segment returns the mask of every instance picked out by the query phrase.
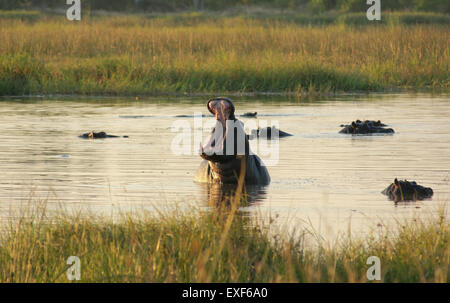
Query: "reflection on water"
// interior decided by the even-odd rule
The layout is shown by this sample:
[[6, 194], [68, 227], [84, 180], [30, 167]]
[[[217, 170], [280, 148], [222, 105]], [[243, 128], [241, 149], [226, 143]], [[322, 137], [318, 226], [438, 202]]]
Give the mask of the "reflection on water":
[[266, 190], [267, 186], [263, 186], [251, 185], [244, 186], [241, 193], [238, 192], [238, 185], [227, 184], [223, 185], [216, 183], [212, 184], [198, 184], [205, 188], [207, 193], [208, 204], [210, 207], [214, 207], [219, 208], [223, 206], [229, 206], [233, 201], [236, 197], [236, 193], [238, 197], [240, 202], [244, 201], [245, 205], [240, 206], [245, 207], [255, 206], [260, 203], [263, 202], [266, 196]]
[[[447, 203], [450, 191], [450, 102], [447, 96], [413, 95], [376, 95], [368, 97], [343, 97], [301, 101], [294, 99], [236, 97], [237, 114], [258, 111], [258, 119], [240, 118], [245, 122], [279, 122], [279, 128], [294, 135], [280, 140], [279, 159], [277, 165], [268, 167], [273, 182], [265, 188], [247, 188], [250, 204], [241, 210], [251, 213], [269, 211], [278, 215], [278, 222], [289, 222], [290, 226], [298, 226], [299, 222], [308, 221], [320, 232], [334, 232], [350, 228], [356, 232], [400, 216], [420, 215], [436, 211], [438, 203]], [[212, 119], [205, 107], [206, 98], [151, 98], [138, 101], [90, 98], [81, 100], [5, 100], [0, 101], [0, 191], [0, 217], [8, 216], [9, 209], [21, 208], [21, 202], [28, 199], [31, 191], [41, 198], [48, 200], [50, 205], [60, 203], [66, 207], [75, 207], [108, 215], [120, 209], [198, 205], [205, 207], [214, 205], [227, 193], [227, 189], [193, 183], [193, 177], [201, 159], [195, 155], [175, 155], [171, 153], [171, 142], [175, 134], [170, 130], [174, 121], [183, 119], [192, 124], [193, 116], [204, 115], [204, 121]], [[396, 205], [380, 193], [395, 177], [415, 181], [434, 190], [433, 200]], [[391, 136], [353, 136], [338, 134], [339, 126], [357, 119], [382, 120], [397, 132]], [[82, 140], [77, 136], [92, 130], [105, 131], [110, 134], [130, 137], [99, 140]]]

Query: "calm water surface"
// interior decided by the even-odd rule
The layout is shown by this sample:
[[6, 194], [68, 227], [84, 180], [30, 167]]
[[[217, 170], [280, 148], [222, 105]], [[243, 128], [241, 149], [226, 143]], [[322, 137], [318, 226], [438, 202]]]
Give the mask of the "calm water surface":
[[[245, 123], [277, 123], [281, 129], [294, 135], [280, 140], [278, 163], [268, 167], [272, 180], [269, 186], [252, 191], [251, 204], [241, 210], [251, 213], [272, 213], [278, 223], [293, 228], [306, 222], [322, 234], [348, 230], [357, 232], [398, 218], [424, 216], [437, 211], [440, 205], [448, 204], [450, 191], [450, 101], [448, 96], [414, 95], [402, 95], [349, 96], [311, 101], [300, 101], [295, 99], [235, 97], [237, 114], [252, 111], [258, 111], [258, 119], [242, 118]], [[201, 159], [196, 155], [174, 155], [170, 148], [175, 135], [171, 128], [174, 122], [183, 120], [194, 127], [193, 117], [175, 117], [181, 115], [205, 114], [204, 123], [213, 120], [205, 108], [206, 98], [148, 98], [137, 101], [124, 99], [91, 98], [78, 100], [4, 99], [0, 100], [0, 218], [4, 220], [25, 206], [28, 200], [47, 200], [48, 207], [60, 207], [78, 209], [109, 215], [128, 210], [178, 207], [182, 209], [191, 205], [206, 207], [212, 203], [207, 187], [194, 183], [193, 177]], [[420, 184], [432, 187], [435, 193], [432, 200], [395, 205], [380, 193], [396, 177], [416, 181]], [[379, 119], [395, 129], [395, 135], [353, 136], [338, 134], [341, 125], [357, 119]], [[77, 136], [92, 130], [130, 137], [99, 140], [83, 140]]]

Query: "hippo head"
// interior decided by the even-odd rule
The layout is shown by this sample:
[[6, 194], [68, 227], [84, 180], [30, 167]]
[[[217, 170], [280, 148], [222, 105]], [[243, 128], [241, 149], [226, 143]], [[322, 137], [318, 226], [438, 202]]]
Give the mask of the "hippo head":
[[433, 189], [419, 185], [415, 181], [411, 181], [403, 180], [405, 181], [400, 181], [396, 178], [393, 183], [386, 188], [382, 193], [388, 196], [391, 201], [392, 199], [395, 203], [403, 201], [414, 201], [428, 199], [433, 196]]
[[235, 108], [233, 102], [229, 99], [224, 97], [220, 97], [218, 98], [210, 99], [207, 104], [208, 111], [209, 110], [216, 118], [222, 125], [224, 130], [225, 130], [226, 126], [226, 121], [229, 120], [234, 120], [236, 119], [234, 114], [235, 110]]
[[395, 201], [393, 202], [406, 201], [416, 201], [418, 198], [416, 188], [414, 188], [418, 185], [413, 181], [414, 182], [403, 181], [399, 181], [396, 177], [393, 184], [392, 183], [392, 188], [389, 194], [389, 196]]
[[[235, 118], [235, 108], [233, 103], [230, 99], [223, 97], [218, 98], [210, 99], [207, 104], [208, 109], [216, 118], [216, 125], [207, 144], [200, 147], [201, 157], [207, 160], [217, 162], [225, 162], [236, 158], [237, 154], [246, 154], [248, 141], [245, 138], [245, 134], [242, 123]], [[239, 148], [244, 146], [245, 150], [242, 152], [238, 152]], [[233, 136], [230, 135], [230, 132], [234, 132]], [[232, 136], [234, 140], [228, 140]], [[232, 143], [234, 148], [230, 148]], [[244, 143], [243, 145], [239, 145], [239, 143]], [[229, 146], [227, 150], [227, 142]]]
[[88, 138], [90, 139], [101, 138], [106, 138], [107, 136], [105, 132], [104, 131], [97, 133], [96, 133], [93, 131], [92, 131], [88, 134]]

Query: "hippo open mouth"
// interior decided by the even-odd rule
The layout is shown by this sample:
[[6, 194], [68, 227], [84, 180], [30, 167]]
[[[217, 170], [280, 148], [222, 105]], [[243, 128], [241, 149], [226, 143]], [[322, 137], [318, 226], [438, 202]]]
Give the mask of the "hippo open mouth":
[[245, 133], [239, 130], [244, 128], [235, 127], [235, 123], [241, 123], [236, 120], [234, 113], [235, 109], [233, 103], [227, 98], [218, 98], [209, 100], [207, 105], [208, 109], [216, 118], [216, 125], [212, 132], [208, 143], [204, 146], [200, 146], [201, 156], [205, 160], [222, 163], [230, 161], [234, 159], [239, 155], [244, 155], [248, 154], [248, 146], [246, 146]]
[[196, 182], [217, 183], [237, 183], [238, 177], [245, 174], [245, 184], [251, 184], [266, 185], [270, 183], [270, 177], [266, 168], [259, 157], [251, 153], [248, 140], [244, 130], [244, 124], [235, 118], [235, 109], [232, 101], [228, 98], [220, 97], [208, 101], [207, 106], [208, 110], [216, 117], [216, 125], [213, 130], [208, 142], [205, 146], [200, 145], [200, 155], [204, 159], [197, 172], [195, 178]]

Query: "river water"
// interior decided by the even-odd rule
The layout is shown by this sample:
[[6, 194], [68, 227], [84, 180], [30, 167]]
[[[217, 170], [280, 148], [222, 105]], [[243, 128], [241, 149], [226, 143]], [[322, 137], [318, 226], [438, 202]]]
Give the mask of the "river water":
[[[236, 114], [258, 111], [258, 118], [239, 118], [247, 125], [278, 125], [280, 129], [294, 135], [275, 142], [254, 141], [254, 150], [259, 151], [258, 144], [267, 144], [269, 151], [262, 160], [267, 164], [272, 181], [268, 187], [249, 190], [250, 205], [241, 208], [244, 213], [270, 214], [278, 224], [293, 229], [305, 223], [321, 234], [335, 234], [342, 231], [361, 232], [396, 219], [425, 216], [448, 204], [450, 191], [450, 100], [447, 95], [414, 94], [376, 95], [366, 96], [347, 96], [307, 99], [272, 97], [235, 97]], [[192, 181], [201, 160], [196, 153], [194, 134], [198, 127], [215, 121], [205, 108], [206, 98], [194, 97], [166, 97], [134, 99], [98, 98], [54, 98], [50, 100], [43, 98], [4, 98], [0, 100], [0, 219], [4, 220], [28, 205], [29, 201], [44, 200], [50, 208], [74, 209], [109, 216], [125, 211], [163, 209], [174, 207], [184, 209], [188, 206], [211, 207], [215, 203], [207, 187]], [[380, 192], [397, 177], [415, 181], [434, 190], [433, 199], [424, 201], [395, 204]], [[393, 135], [356, 136], [339, 134], [340, 125], [358, 119], [380, 120], [396, 131]], [[187, 125], [192, 127], [192, 144], [184, 145], [184, 155], [179, 155], [172, 144], [181, 132], [172, 126]], [[97, 140], [85, 140], [77, 136], [92, 130], [128, 137]]]

